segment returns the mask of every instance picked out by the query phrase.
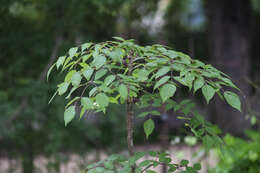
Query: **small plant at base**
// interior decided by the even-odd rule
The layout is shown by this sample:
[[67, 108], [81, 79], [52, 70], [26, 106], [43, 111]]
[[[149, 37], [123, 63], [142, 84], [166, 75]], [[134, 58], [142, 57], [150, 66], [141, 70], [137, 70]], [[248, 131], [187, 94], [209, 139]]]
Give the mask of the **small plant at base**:
[[[190, 100], [184, 100], [178, 104], [172, 99], [178, 87], [185, 86], [194, 93], [201, 90], [208, 104], [216, 93], [224, 100], [233, 107], [241, 112], [241, 105], [239, 97], [231, 91], [224, 91], [222, 86], [226, 86], [238, 89], [232, 82], [228, 76], [210, 65], [207, 65], [200, 61], [192, 59], [186, 54], [169, 49], [161, 45], [141, 46], [135, 44], [133, 40], [125, 40], [119, 37], [114, 37], [115, 41], [109, 41], [95, 44], [93, 43], [86, 43], [79, 46], [71, 48], [66, 55], [59, 57], [56, 63], [52, 65], [48, 72], [47, 76], [47, 80], [53, 68], [61, 69], [62, 72], [66, 70], [66, 75], [64, 81], [58, 85], [58, 88], [50, 102], [56, 94], [61, 95], [67, 94], [66, 99], [70, 99], [65, 107], [64, 118], [66, 127], [76, 116], [76, 106], [81, 109], [79, 118], [91, 111], [106, 113], [109, 104], [126, 104], [127, 124], [127, 137], [130, 160], [119, 162], [128, 167], [119, 168], [120, 173], [126, 168], [125, 172], [155, 172], [148, 168], [140, 169], [140, 165], [150, 165], [155, 166], [159, 164], [167, 164], [169, 168], [169, 172], [174, 172], [178, 168], [185, 167], [187, 172], [196, 172], [200, 166], [189, 167], [187, 161], [183, 161], [179, 164], [172, 164], [170, 159], [167, 153], [161, 153], [165, 158], [160, 160], [161, 155], [157, 153], [155, 156], [160, 161], [148, 161], [136, 166], [136, 153], [134, 152], [133, 133], [133, 121], [134, 117], [133, 106], [144, 108], [150, 105], [166, 105], [166, 110], [173, 109], [176, 111], [180, 110], [186, 115], [180, 118], [187, 120], [186, 124], [197, 137], [201, 137], [204, 144], [209, 147], [215, 144], [221, 145], [222, 141], [217, 135], [217, 133], [212, 125], [204, 120], [196, 111], [191, 111], [194, 107]], [[139, 117], [149, 117], [144, 123], [144, 130], [147, 139], [153, 131], [155, 125], [151, 116], [160, 114], [156, 111], [140, 113]], [[76, 91], [82, 92], [79, 96], [71, 98], [72, 93]], [[103, 172], [102, 168], [94, 166], [92, 169], [99, 169], [95, 172]], [[87, 169], [89, 173], [92, 170]], [[110, 172], [115, 170], [111, 168]]]

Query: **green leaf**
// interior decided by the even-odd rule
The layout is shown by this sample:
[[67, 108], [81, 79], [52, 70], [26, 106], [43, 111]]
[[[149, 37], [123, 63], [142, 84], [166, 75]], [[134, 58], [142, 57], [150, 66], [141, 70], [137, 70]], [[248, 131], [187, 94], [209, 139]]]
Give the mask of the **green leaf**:
[[84, 108], [88, 109], [92, 109], [93, 107], [93, 102], [87, 97], [82, 97], [81, 100], [81, 104]]
[[197, 78], [194, 82], [194, 93], [204, 85], [204, 83], [205, 83], [203, 78]]
[[207, 102], [208, 104], [209, 102], [213, 97], [215, 93], [215, 89], [209, 85], [204, 85], [202, 88], [202, 92]]
[[128, 90], [126, 86], [127, 85], [121, 84], [120, 85], [118, 89], [120, 95], [123, 101], [125, 101], [127, 99], [128, 95]]
[[89, 48], [92, 44], [93, 43], [85, 43], [81, 45], [81, 50], [84, 51], [84, 50]]
[[65, 126], [67, 126], [68, 123], [72, 121], [75, 116], [75, 112], [76, 114], [75, 110], [75, 106], [71, 106], [69, 107], [65, 110], [64, 115]]
[[151, 170], [147, 170], [146, 173], [156, 173], [156, 171]]
[[166, 66], [163, 67], [155, 74], [156, 78], [160, 77], [166, 74], [170, 71], [170, 67]]
[[78, 49], [77, 47], [72, 47], [74, 48], [70, 48], [69, 51], [69, 57], [71, 57], [75, 56], [76, 53]]
[[65, 82], [62, 83], [58, 85], [58, 90], [57, 90], [59, 95], [60, 95], [64, 94], [67, 90], [69, 85], [69, 83]]
[[71, 70], [73, 71], [68, 72], [66, 76], [65, 75], [65, 80], [64, 81], [66, 82], [70, 82], [71, 80], [72, 75], [77, 72], [75, 71], [77, 70]]
[[115, 75], [110, 75], [106, 77], [104, 81], [104, 84], [107, 86], [111, 84], [115, 79], [116, 78]]
[[160, 95], [162, 99], [163, 103], [164, 102], [168, 99], [173, 96], [176, 90], [176, 86], [172, 84], [167, 84], [163, 85], [160, 89]]
[[180, 165], [183, 166], [187, 166], [189, 162], [188, 160], [181, 160]]
[[149, 114], [151, 112], [143, 112], [139, 114], [138, 117], [143, 118]]
[[58, 69], [59, 69], [60, 66], [63, 65], [64, 62], [66, 57], [64, 56], [60, 56], [62, 57], [59, 57], [56, 63], [57, 70]]
[[138, 79], [142, 82], [147, 80], [148, 78], [149, 72], [148, 71], [144, 69], [140, 69], [137, 74]]
[[78, 72], [76, 72], [72, 75], [71, 80], [73, 86], [78, 86], [80, 83], [82, 78], [80, 73]]
[[120, 41], [126, 41], [121, 37], [114, 36], [116, 37], [111, 37], [113, 38]]
[[55, 66], [55, 64], [53, 64], [49, 69], [47, 73], [47, 82], [49, 78], [49, 76], [52, 70]]
[[102, 55], [96, 55], [94, 58], [93, 63], [92, 61], [93, 65], [97, 68], [95, 69], [98, 69], [104, 65], [106, 61], [106, 57]]
[[57, 95], [58, 91], [56, 91], [51, 98], [48, 103], [49, 105], [55, 97]]
[[241, 103], [238, 95], [230, 91], [226, 91], [225, 93], [224, 91], [224, 97], [228, 104], [232, 106], [234, 108], [240, 111], [241, 113]]
[[96, 95], [96, 100], [98, 105], [103, 108], [108, 106], [109, 102], [109, 99], [105, 93], [100, 93]]
[[170, 76], [166, 76], [162, 78], [157, 82], [156, 83], [154, 87], [154, 90], [158, 88], [160, 86], [166, 82], [170, 79]]
[[158, 111], [151, 111], [151, 113], [150, 111], [151, 115], [153, 115], [158, 116], [162, 114]]
[[91, 77], [94, 71], [92, 68], [88, 67], [87, 69], [82, 72], [83, 76], [88, 80], [90, 80]]
[[215, 143], [212, 137], [208, 135], [205, 135], [202, 139], [204, 147], [205, 145], [206, 150], [209, 150], [214, 144]]
[[95, 75], [95, 80], [97, 80], [103, 77], [107, 72], [107, 70], [105, 69], [101, 69], [97, 71]]
[[198, 171], [201, 170], [201, 164], [199, 163], [195, 163], [193, 166], [194, 169]]
[[154, 123], [155, 122], [151, 119], [149, 119], [145, 121], [144, 124], [144, 131], [146, 135], [147, 140], [148, 138], [153, 131], [155, 126]]

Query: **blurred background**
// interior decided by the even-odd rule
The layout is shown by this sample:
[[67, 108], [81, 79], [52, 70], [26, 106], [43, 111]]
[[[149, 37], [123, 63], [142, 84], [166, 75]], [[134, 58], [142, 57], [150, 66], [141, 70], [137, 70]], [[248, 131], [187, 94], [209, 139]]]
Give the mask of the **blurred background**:
[[[66, 173], [75, 172], [88, 163], [100, 159], [104, 153], [112, 153], [124, 151], [126, 147], [126, 132], [125, 128], [124, 105], [119, 108], [114, 106], [110, 107], [107, 115], [98, 114], [89, 116], [82, 120], [75, 120], [65, 129], [63, 118], [65, 100], [59, 96], [48, 106], [48, 102], [55, 90], [57, 84], [65, 76], [59, 75], [50, 78], [50, 82], [46, 83], [46, 74], [47, 70], [57, 57], [63, 55], [70, 48], [89, 41], [96, 42], [111, 40], [113, 36], [120, 36], [126, 39], [136, 39], [138, 44], [147, 45], [158, 43], [169, 46], [174, 49], [188, 54], [193, 58], [212, 64], [232, 77], [235, 84], [242, 89], [243, 114], [238, 112], [216, 99], [207, 107], [200, 93], [194, 96], [179, 92], [176, 99], [184, 97], [195, 100], [199, 110], [213, 123], [218, 125], [224, 134], [230, 134], [224, 138], [226, 143], [237, 147], [239, 151], [245, 148], [240, 155], [230, 156], [229, 160], [218, 159], [214, 161], [218, 165], [206, 169], [212, 172], [222, 172], [223, 167], [235, 172], [245, 169], [258, 173], [260, 162], [260, 134], [258, 123], [260, 108], [260, 0], [217, 0], [213, 1], [199, 0], [54, 0], [0, 0], [0, 147], [0, 173], [32, 173], [59, 172]], [[197, 149], [197, 142], [193, 137], [185, 135], [182, 121], [176, 119], [176, 114], [159, 109], [163, 116], [156, 119], [156, 131], [150, 141], [146, 141], [142, 127], [141, 120], [136, 120], [137, 124], [135, 128], [135, 144], [139, 147], [153, 146], [159, 148], [182, 147], [184, 153], [191, 149]], [[241, 162], [241, 169], [233, 171], [239, 166], [233, 167]], [[250, 129], [245, 133], [245, 129]]]

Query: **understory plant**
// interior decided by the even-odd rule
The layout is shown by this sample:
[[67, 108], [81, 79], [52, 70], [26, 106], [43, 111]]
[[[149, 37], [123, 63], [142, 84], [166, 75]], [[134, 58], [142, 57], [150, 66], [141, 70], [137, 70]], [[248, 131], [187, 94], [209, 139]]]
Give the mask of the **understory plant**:
[[[201, 90], [204, 97], [208, 104], [215, 94], [236, 109], [241, 111], [241, 104], [238, 95], [230, 90], [232, 88], [239, 90], [232, 82], [229, 76], [218, 70], [212, 66], [191, 58], [184, 53], [172, 50], [167, 47], [158, 44], [146, 46], [137, 45], [134, 40], [125, 40], [119, 37], [114, 37], [115, 40], [98, 43], [86, 43], [79, 46], [71, 48], [65, 55], [58, 58], [48, 71], [47, 78], [54, 68], [66, 74], [64, 80], [58, 86], [57, 90], [50, 101], [54, 98], [56, 94], [65, 96], [68, 101], [65, 107], [64, 117], [65, 127], [77, 116], [81, 118], [91, 113], [102, 112], [105, 114], [110, 104], [126, 104], [127, 138], [129, 156], [119, 155], [115, 154], [102, 161], [87, 166], [82, 172], [101, 172], [112, 173], [116, 172], [125, 173], [140, 173], [144, 172], [151, 173], [155, 173], [152, 168], [162, 165], [167, 166], [169, 172], [181, 171], [187, 173], [197, 172], [202, 168], [198, 162], [191, 166], [187, 160], [183, 160], [179, 163], [173, 163], [170, 155], [166, 152], [157, 152], [153, 151], [135, 152], [133, 137], [134, 118], [136, 117], [145, 119], [143, 126], [147, 139], [154, 130], [155, 124], [152, 117], [160, 115], [159, 111], [143, 111], [140, 115], [135, 115], [134, 108], [139, 108], [141, 111], [150, 106], [157, 107], [164, 105], [166, 110], [183, 111], [183, 116], [177, 117], [186, 120], [186, 124], [191, 130], [194, 135], [202, 140], [204, 145], [208, 148], [214, 145], [220, 147], [224, 146], [222, 140], [218, 136], [218, 130], [210, 123], [205, 120], [194, 108], [194, 104], [189, 100], [184, 99], [178, 103], [175, 101], [174, 96], [177, 89], [183, 86], [188, 88], [190, 92], [194, 93]], [[151, 159], [140, 162], [139, 159], [147, 155], [151, 156]]]
[[223, 157], [219, 157], [220, 159], [218, 163], [214, 168], [209, 171], [211, 173], [259, 173], [260, 171], [260, 146], [259, 148], [260, 140], [260, 132], [258, 129], [257, 131], [247, 130], [245, 133], [249, 139], [244, 139], [237, 137], [232, 136], [229, 134], [225, 135], [224, 140], [224, 141], [226, 145], [230, 149], [223, 153], [222, 153], [217, 149], [218, 156], [219, 155], [224, 154]]

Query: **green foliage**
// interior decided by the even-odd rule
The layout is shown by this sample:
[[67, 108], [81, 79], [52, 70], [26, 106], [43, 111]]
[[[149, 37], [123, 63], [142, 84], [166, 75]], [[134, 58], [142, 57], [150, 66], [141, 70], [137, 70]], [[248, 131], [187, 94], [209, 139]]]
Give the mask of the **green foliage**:
[[220, 152], [218, 149], [218, 153], [220, 157], [220, 160], [216, 167], [211, 170], [210, 169], [210, 173], [256, 173], [260, 172], [260, 150], [259, 146], [260, 140], [260, 134], [259, 130], [257, 131], [246, 131], [246, 133], [250, 140], [246, 140], [238, 137], [234, 137], [228, 134], [224, 138], [226, 145], [229, 149], [224, 152], [225, 153], [220, 154]]
[[[108, 173], [127, 173], [131, 172], [131, 166], [135, 165], [136, 169], [135, 172], [138, 173], [144, 173], [142, 172], [151, 173], [156, 173], [153, 169], [159, 167], [157, 166], [166, 165], [169, 173], [174, 172], [179, 172], [181, 171], [187, 173], [196, 173], [201, 170], [201, 166], [198, 162], [193, 165], [189, 165], [189, 161], [187, 160], [183, 160], [182, 159], [180, 163], [173, 163], [173, 162], [169, 154], [165, 152], [161, 152], [150, 151], [146, 152], [136, 152], [133, 157], [128, 158], [122, 155], [114, 154], [103, 160], [93, 164], [88, 165], [84, 170], [80, 171], [80, 173], [88, 172], [89, 173], [103, 172]], [[146, 160], [145, 157], [150, 157], [150, 159]]]
[[[85, 43], [78, 47], [71, 48], [66, 55], [58, 59], [56, 63], [57, 70], [60, 66], [68, 72], [63, 83], [58, 85], [58, 94], [62, 95], [67, 92], [71, 93], [67, 97], [69, 100], [71, 94], [76, 90], [80, 90], [84, 87], [88, 89], [89, 93], [83, 93], [87, 90], [84, 89], [81, 95], [83, 95], [91, 100], [96, 105], [88, 108], [98, 112], [105, 111], [110, 103], [118, 103], [118, 98], [122, 104], [129, 98], [139, 98], [149, 95], [149, 88], [153, 88], [153, 95], [157, 96], [158, 92], [161, 98], [152, 97], [161, 104], [169, 99], [173, 96], [180, 84], [186, 86], [191, 90], [193, 87], [195, 93], [200, 88], [208, 104], [217, 91], [221, 97], [223, 93], [221, 91], [223, 85], [236, 88], [227, 76], [210, 65], [206, 65], [200, 61], [191, 59], [188, 55], [168, 49], [160, 45], [142, 46], [135, 44], [133, 40], [124, 40], [123, 38], [115, 37], [116, 41], [109, 41], [96, 44], [92, 43]], [[224, 96], [230, 105], [240, 110], [240, 101], [238, 97], [230, 91], [225, 91]], [[52, 69], [51, 67], [49, 73]]]
[[[145, 108], [149, 106], [159, 107], [165, 104], [167, 111], [171, 109], [183, 112], [185, 116], [177, 117], [186, 120], [186, 125], [194, 135], [202, 140], [207, 150], [214, 146], [221, 147], [223, 143], [218, 136], [220, 130], [215, 126], [208, 122], [194, 109], [195, 105], [191, 100], [183, 100], [179, 103], [175, 102], [172, 98], [180, 85], [187, 87], [195, 92], [201, 90], [208, 104], [216, 92], [221, 97], [225, 98], [228, 104], [241, 111], [241, 104], [238, 96], [234, 93], [230, 91], [224, 91], [223, 86], [227, 86], [231, 88], [237, 88], [225, 74], [210, 65], [206, 65], [198, 60], [193, 60], [187, 55], [183, 53], [168, 49], [162, 45], [140, 46], [136, 44], [133, 40], [125, 40], [119, 37], [114, 37], [115, 41], [108, 41], [95, 44], [93, 43], [86, 43], [70, 49], [64, 58], [59, 58], [56, 64], [57, 70], [62, 66], [62, 71], [66, 71], [66, 76], [63, 83], [59, 84], [57, 89], [59, 96], [69, 92], [66, 98], [69, 100], [67, 105], [74, 104], [66, 109], [64, 114], [65, 126], [75, 117], [76, 107], [81, 108], [80, 119], [87, 111], [101, 112], [105, 113], [109, 105], [121, 103], [130, 103], [134, 104], [139, 108]], [[168, 172], [172, 172], [184, 168], [183, 172], [197, 172], [201, 167], [197, 163], [192, 167], [188, 166], [188, 161], [184, 160], [179, 164], [172, 164], [171, 159], [167, 153], [158, 153], [154, 155], [160, 160], [145, 161], [140, 163], [141, 167], [136, 167], [136, 172], [142, 172], [143, 166], [146, 172], [155, 172], [148, 169], [152, 166], [155, 167], [163, 163], [170, 167]], [[144, 155], [140, 153], [116, 164], [119, 166], [113, 166], [111, 162], [97, 162], [92, 168], [87, 168], [87, 172], [112, 172], [116, 170], [120, 172], [129, 172], [132, 166], [136, 165], [136, 161]], [[149, 117], [144, 123], [144, 130], [147, 139], [156, 127], [151, 117], [161, 115], [156, 111], [149, 112], [143, 112], [138, 116], [144, 118]], [[71, 94], [76, 90], [80, 93], [80, 97], [71, 98]], [[48, 74], [52, 71], [51, 67]]]

